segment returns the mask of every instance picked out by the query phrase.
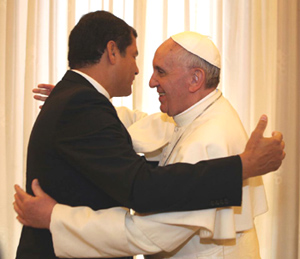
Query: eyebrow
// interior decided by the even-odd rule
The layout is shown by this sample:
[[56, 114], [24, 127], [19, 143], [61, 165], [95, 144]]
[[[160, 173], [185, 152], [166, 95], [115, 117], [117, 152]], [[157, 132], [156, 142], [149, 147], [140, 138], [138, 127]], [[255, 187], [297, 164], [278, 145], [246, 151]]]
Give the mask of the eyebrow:
[[157, 66], [154, 66], [154, 69], [157, 70], [161, 70], [165, 72], [165, 70], [159, 66], [155, 65]]

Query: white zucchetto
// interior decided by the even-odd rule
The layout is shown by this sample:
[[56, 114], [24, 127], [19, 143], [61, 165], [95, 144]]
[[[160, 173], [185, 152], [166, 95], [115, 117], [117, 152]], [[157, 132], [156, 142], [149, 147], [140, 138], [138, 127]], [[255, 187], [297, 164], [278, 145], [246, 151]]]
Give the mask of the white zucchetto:
[[211, 64], [219, 68], [221, 68], [221, 61], [219, 52], [217, 48], [214, 43], [210, 40], [208, 36], [204, 35], [194, 32], [189, 31], [185, 31], [185, 32], [180, 33], [172, 36], [171, 37], [174, 41], [190, 52], [205, 60]]

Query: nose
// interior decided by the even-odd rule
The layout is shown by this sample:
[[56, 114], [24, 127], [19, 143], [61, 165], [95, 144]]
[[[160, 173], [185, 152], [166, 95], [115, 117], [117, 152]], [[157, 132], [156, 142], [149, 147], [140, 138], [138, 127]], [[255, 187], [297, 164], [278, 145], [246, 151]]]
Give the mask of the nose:
[[136, 68], [135, 75], [138, 75], [139, 73], [139, 69], [136, 63]]
[[154, 75], [153, 73], [150, 79], [149, 84], [150, 88], [154, 88], [158, 86], [158, 82], [157, 81], [154, 77]]

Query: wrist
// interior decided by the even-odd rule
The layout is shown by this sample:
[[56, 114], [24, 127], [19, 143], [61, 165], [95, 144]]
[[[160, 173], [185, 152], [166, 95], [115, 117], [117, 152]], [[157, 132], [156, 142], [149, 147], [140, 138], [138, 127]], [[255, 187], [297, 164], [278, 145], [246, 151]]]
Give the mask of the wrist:
[[52, 221], [52, 217], [54, 213], [55, 207], [56, 207], [58, 206], [55, 206], [59, 204], [55, 201], [56, 202], [51, 205], [53, 205], [50, 211], [48, 224], [47, 225], [47, 229], [50, 230], [51, 223]]
[[240, 156], [242, 164], [242, 176], [243, 180], [247, 179], [251, 177], [251, 157], [245, 150]]

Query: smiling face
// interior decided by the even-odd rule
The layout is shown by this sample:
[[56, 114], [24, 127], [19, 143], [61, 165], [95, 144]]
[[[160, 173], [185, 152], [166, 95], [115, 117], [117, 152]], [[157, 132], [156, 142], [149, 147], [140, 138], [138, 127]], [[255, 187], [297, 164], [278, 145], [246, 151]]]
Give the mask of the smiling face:
[[189, 89], [189, 84], [191, 77], [191, 73], [190, 69], [182, 64], [177, 57], [178, 53], [182, 48], [171, 39], [168, 39], [158, 48], [155, 54], [153, 61], [153, 73], [151, 78], [149, 84], [152, 89], [156, 87], [159, 94], [159, 100], [161, 104], [160, 108], [162, 112], [166, 113], [170, 116], [174, 116], [182, 112], [190, 107], [190, 102], [189, 98], [190, 94]]

